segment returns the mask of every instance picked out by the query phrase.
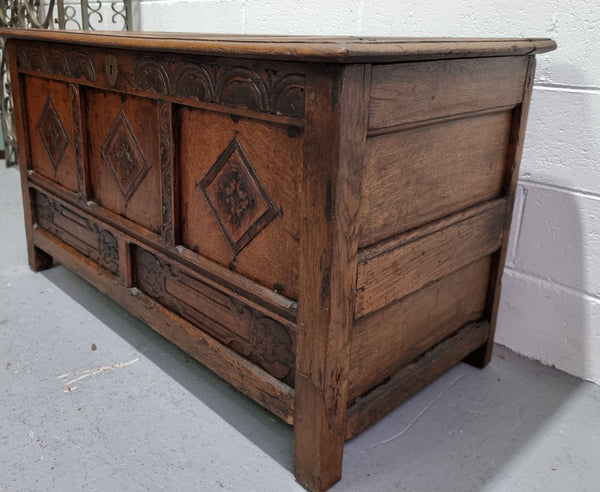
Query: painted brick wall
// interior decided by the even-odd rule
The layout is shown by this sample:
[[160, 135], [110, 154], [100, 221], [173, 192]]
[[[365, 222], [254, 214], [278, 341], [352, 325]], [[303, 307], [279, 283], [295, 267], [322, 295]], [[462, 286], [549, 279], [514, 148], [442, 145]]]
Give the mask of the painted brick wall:
[[326, 0], [312, 1], [290, 0], [141, 0], [138, 6], [138, 29], [152, 30], [236, 33], [364, 35], [423, 36], [509, 36], [552, 37], [559, 43], [559, 50], [539, 57], [534, 91], [512, 231], [512, 240], [506, 269], [497, 336], [499, 342], [521, 353], [580, 377], [600, 383], [600, 36], [600, 0], [507, 0], [503, 1], [391, 0]]

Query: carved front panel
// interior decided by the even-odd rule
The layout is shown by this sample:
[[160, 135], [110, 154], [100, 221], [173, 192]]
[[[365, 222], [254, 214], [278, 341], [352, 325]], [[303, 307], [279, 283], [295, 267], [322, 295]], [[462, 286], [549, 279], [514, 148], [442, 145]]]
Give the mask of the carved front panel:
[[240, 301], [214, 289], [198, 278], [163, 260], [146, 250], [136, 247], [134, 255], [135, 261], [135, 284], [140, 290], [258, 365], [275, 377], [292, 386], [294, 382], [295, 348], [295, 337], [289, 329]]
[[31, 161], [31, 168], [41, 175], [74, 192], [78, 191], [78, 185], [75, 155], [75, 133], [74, 117], [71, 93], [68, 84], [36, 78], [27, 77], [25, 81], [27, 104], [27, 119], [29, 130]]
[[123, 216], [155, 232], [160, 232], [162, 215], [160, 193], [160, 181], [159, 118], [158, 103], [152, 100], [94, 90], [86, 90], [85, 95], [89, 145], [90, 184], [92, 199], [104, 208]]
[[44, 193], [35, 192], [35, 220], [39, 227], [49, 232], [93, 261], [97, 263], [113, 274], [117, 274], [119, 267], [119, 251], [117, 239], [111, 232], [105, 229], [97, 223], [66, 207]]
[[255, 111], [300, 118], [304, 115], [304, 100], [305, 82], [304, 67], [299, 64], [250, 61], [195, 57], [157, 56], [137, 56], [133, 62], [133, 89], [154, 92], [161, 95], [190, 98], [200, 101], [247, 109]]
[[176, 114], [180, 132], [176, 148], [180, 167], [180, 180], [181, 242], [187, 248], [236, 271], [292, 299], [297, 299], [300, 197], [302, 150], [302, 131], [295, 127], [230, 116], [188, 108], [180, 108]]

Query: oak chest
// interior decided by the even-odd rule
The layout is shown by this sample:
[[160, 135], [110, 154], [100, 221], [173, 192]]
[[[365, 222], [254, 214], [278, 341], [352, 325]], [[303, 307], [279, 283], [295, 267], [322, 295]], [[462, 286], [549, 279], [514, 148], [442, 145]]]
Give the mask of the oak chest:
[[551, 40], [440, 40], [200, 36], [3, 30], [8, 43], [18, 137], [30, 265], [37, 271], [51, 266], [53, 258], [66, 265], [250, 397], [295, 427], [295, 475], [311, 491], [325, 490], [340, 478], [344, 441], [363, 430], [462, 359], [482, 367], [489, 362], [510, 219], [534, 71], [534, 54], [555, 48]]

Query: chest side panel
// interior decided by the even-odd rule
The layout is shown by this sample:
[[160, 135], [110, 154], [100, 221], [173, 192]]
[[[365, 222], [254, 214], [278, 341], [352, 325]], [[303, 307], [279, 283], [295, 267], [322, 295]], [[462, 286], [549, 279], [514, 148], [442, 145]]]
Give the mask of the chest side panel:
[[489, 306], [497, 261], [506, 233], [505, 228], [512, 201], [509, 184], [514, 167], [514, 130], [526, 89], [529, 61], [528, 57], [496, 57], [374, 65], [370, 92], [369, 125], [364, 161], [364, 174], [360, 215], [360, 238], [357, 274], [357, 293], [351, 362], [351, 398], [363, 395], [395, 374], [469, 323], [490, 320]]

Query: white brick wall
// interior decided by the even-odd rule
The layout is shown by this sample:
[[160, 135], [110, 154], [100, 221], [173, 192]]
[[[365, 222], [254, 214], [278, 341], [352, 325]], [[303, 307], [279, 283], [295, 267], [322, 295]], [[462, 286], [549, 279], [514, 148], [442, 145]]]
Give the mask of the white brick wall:
[[139, 3], [139, 18], [135, 20], [139, 22], [140, 28], [147, 31], [169, 31], [192, 32], [221, 33], [244, 33], [244, 0], [228, 0], [214, 1], [206, 0], [184, 1], [144, 0]]
[[513, 233], [504, 283], [497, 335], [498, 341], [519, 352], [600, 384], [600, 4], [599, 0], [504, 0], [457, 1], [437, 0], [326, 0], [312, 1], [290, 0], [139, 0], [139, 27], [144, 30], [158, 30], [236, 33], [428, 36], [502, 36], [552, 37], [559, 43], [559, 50], [538, 57], [538, 67], [513, 227]]

